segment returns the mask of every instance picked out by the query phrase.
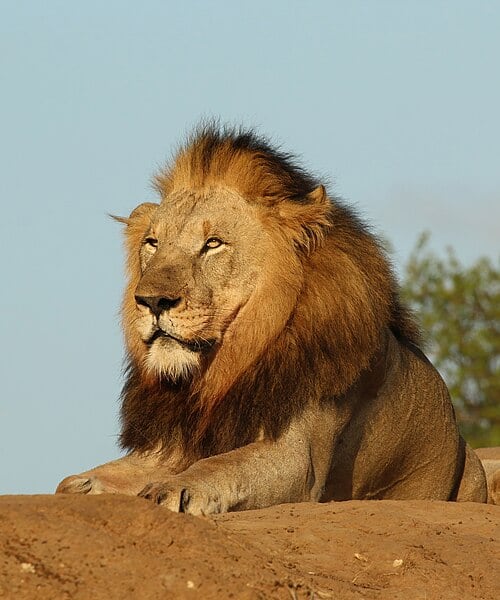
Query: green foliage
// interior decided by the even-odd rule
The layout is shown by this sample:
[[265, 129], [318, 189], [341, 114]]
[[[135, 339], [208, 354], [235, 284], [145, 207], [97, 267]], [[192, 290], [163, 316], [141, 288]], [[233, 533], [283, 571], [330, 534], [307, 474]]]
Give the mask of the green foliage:
[[428, 248], [429, 234], [425, 233], [420, 236], [406, 266], [405, 281], [403, 285], [403, 297], [415, 311], [418, 316], [425, 335], [429, 340], [427, 353], [447, 383], [455, 406], [462, 433], [473, 447], [500, 445], [500, 260], [497, 267], [486, 257], [481, 258], [469, 268], [460, 263], [452, 249], [448, 249], [444, 257], [438, 255]]

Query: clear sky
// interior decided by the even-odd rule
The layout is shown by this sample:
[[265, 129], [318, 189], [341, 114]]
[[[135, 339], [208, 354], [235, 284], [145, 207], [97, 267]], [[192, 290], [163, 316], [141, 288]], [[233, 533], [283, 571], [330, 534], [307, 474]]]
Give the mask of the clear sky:
[[303, 158], [304, 164], [330, 181], [334, 191], [356, 205], [365, 217], [394, 243], [396, 263], [403, 264], [420, 231], [431, 229], [434, 248], [440, 251], [450, 243], [466, 263], [481, 255], [498, 256], [500, 247], [500, 3], [486, 0], [333, 0], [171, 1], [89, 0], [85, 2], [5, 0], [0, 4], [0, 193], [2, 212], [0, 223], [2, 289], [0, 317], [0, 493], [50, 493], [62, 477], [116, 457], [122, 348], [118, 314], [123, 277], [120, 227], [106, 216], [108, 212], [125, 215], [138, 203], [154, 198], [148, 181], [190, 127], [204, 116], [220, 116], [223, 121], [253, 125]]

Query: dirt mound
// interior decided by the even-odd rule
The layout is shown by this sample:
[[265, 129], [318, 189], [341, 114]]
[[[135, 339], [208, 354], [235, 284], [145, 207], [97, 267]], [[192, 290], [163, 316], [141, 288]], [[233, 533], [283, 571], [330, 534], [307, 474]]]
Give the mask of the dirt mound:
[[383, 598], [411, 600], [422, 599], [498, 599], [500, 595], [500, 506], [432, 502], [358, 501], [338, 503], [284, 505], [263, 510], [229, 514], [207, 519], [174, 514], [141, 499], [118, 496], [6, 496], [0, 498], [0, 597], [23, 599], [149, 599], [163, 598], [244, 599]]

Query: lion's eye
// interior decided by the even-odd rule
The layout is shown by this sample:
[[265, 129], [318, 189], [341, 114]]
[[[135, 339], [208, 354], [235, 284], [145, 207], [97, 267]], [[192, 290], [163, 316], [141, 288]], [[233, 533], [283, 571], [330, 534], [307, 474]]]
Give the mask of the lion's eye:
[[216, 237], [210, 237], [205, 243], [204, 248], [203, 246], [203, 251], [205, 251], [217, 248], [223, 245], [223, 241]]
[[154, 249], [156, 249], [158, 245], [158, 241], [156, 238], [149, 236], [148, 237], [144, 239], [144, 245]]

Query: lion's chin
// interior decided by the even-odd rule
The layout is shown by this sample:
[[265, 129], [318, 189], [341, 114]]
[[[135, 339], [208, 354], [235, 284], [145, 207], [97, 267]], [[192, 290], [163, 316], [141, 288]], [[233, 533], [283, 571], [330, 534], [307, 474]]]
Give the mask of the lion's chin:
[[200, 367], [200, 354], [183, 345], [172, 338], [163, 337], [154, 341], [149, 350], [146, 356], [145, 365], [148, 371], [155, 374], [161, 379], [167, 379], [174, 382], [190, 379], [193, 375]]

